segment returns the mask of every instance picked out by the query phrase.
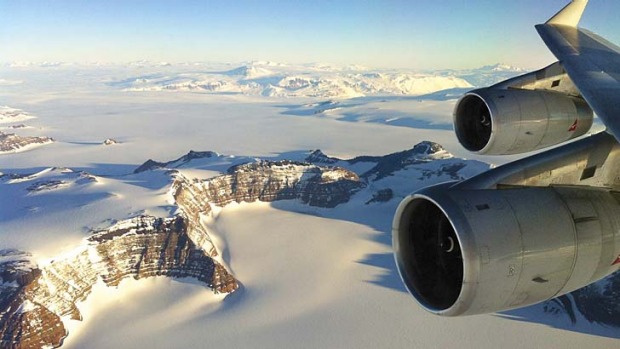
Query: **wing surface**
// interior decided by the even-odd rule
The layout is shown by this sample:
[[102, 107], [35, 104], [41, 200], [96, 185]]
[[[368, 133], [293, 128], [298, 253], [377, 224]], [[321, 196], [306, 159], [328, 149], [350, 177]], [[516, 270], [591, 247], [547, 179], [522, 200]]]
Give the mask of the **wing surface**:
[[595, 34], [590, 31], [576, 27], [585, 6], [586, 1], [574, 1], [562, 11], [547, 22], [536, 27], [541, 37], [552, 53], [556, 56], [583, 97], [594, 111], [607, 127], [609, 133], [613, 134], [616, 139], [620, 141], [620, 47]]

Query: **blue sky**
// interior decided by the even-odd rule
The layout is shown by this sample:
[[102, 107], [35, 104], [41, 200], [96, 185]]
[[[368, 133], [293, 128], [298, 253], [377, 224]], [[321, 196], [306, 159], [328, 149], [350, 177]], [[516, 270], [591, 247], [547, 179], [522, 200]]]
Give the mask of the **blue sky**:
[[[3, 48], [0, 61], [88, 61], [121, 62], [144, 59], [156, 61], [230, 61], [267, 60], [296, 63], [320, 62], [342, 64], [359, 64], [380, 68], [408, 68], [417, 69], [466, 68], [501, 62], [533, 69], [553, 60], [532, 26], [547, 19], [565, 4], [568, 0], [434, 0], [428, 1], [406, 0], [365, 1], [361, 0], [326, 1], [322, 0], [254, 1], [249, 0], [201, 1], [128, 0], [124, 1], [66, 0], [46, 1], [14, 0], [0, 0], [0, 44]], [[620, 42], [620, 2], [616, 0], [591, 0], [581, 24], [615, 42]]]

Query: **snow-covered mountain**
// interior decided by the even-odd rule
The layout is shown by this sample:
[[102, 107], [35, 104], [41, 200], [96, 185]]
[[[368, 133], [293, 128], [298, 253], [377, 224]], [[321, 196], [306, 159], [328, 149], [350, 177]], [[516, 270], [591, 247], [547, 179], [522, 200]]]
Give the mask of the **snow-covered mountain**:
[[[348, 98], [365, 96], [388, 95], [421, 95], [451, 89], [488, 86], [517, 75], [525, 73], [524, 69], [500, 63], [472, 69], [455, 70], [451, 69], [428, 71], [374, 69], [357, 65], [342, 66], [326, 64], [291, 64], [263, 61], [256, 61], [241, 63], [206, 63], [198, 62], [178, 63], [139, 61], [121, 65], [92, 63], [86, 64], [54, 62], [15, 62], [4, 66], [17, 70], [42, 69], [82, 69], [90, 67], [100, 67], [108, 69], [123, 69], [127, 68], [140, 69], [139, 73], [133, 75], [128, 71], [125, 77], [106, 82], [111, 86], [128, 91], [185, 91], [207, 93], [234, 93], [260, 96], [291, 97]], [[9, 85], [23, 81], [0, 79]]]
[[15, 123], [35, 118], [36, 117], [20, 109], [10, 107], [6, 106], [0, 106], [0, 124], [9, 123]]
[[[42, 136], [21, 136], [14, 133], [7, 133], [0, 131], [0, 155], [3, 154], [20, 152], [32, 149], [42, 145], [53, 143], [53, 138]], [[11, 130], [24, 129], [28, 128], [28, 126], [24, 124], [16, 124], [19, 122], [36, 118], [34, 116], [20, 109], [13, 108], [6, 106], [0, 106], [0, 125], [6, 124], [6, 128]]]
[[447, 89], [472, 87], [469, 83], [459, 77], [433, 74], [424, 74], [412, 72], [392, 71], [374, 72], [361, 67], [351, 66], [341, 68], [322, 65], [290, 65], [259, 62], [253, 62], [229, 70], [205, 72], [202, 66], [200, 71], [190, 70], [176, 76], [162, 72], [145, 77], [129, 78], [113, 84], [127, 91], [187, 91], [217, 93], [237, 93], [277, 97], [301, 97], [346, 98], [374, 95], [420, 95]]
[[51, 143], [53, 142], [53, 139], [48, 137], [37, 137], [19, 136], [13, 133], [5, 133], [0, 130], [0, 154], [7, 153], [11, 153], [29, 150], [35, 147]]
[[269, 76], [275, 74], [271, 71], [262, 66], [265, 64], [248, 64], [250, 65], [245, 65], [228, 71], [222, 72], [223, 75], [227, 75], [235, 77], [236, 76], [241, 77], [247, 79], [253, 79], [265, 76]]
[[[214, 258], [220, 255], [212, 235], [202, 221], [217, 207], [224, 207], [234, 202], [297, 200], [311, 206], [330, 208], [346, 204], [355, 195], [371, 196], [363, 199], [366, 203], [391, 201], [395, 194], [402, 197], [401, 188], [389, 188], [391, 176], [415, 178], [414, 185], [447, 178], [459, 179], [487, 168], [483, 163], [455, 159], [438, 144], [424, 141], [409, 150], [385, 156], [364, 156], [346, 160], [327, 157], [319, 150], [311, 152], [304, 162], [289, 160], [270, 161], [258, 160], [229, 167], [227, 174], [204, 180], [190, 179], [177, 172], [178, 168], [190, 168], [207, 164], [221, 157], [213, 152], [191, 152], [176, 160], [165, 162], [148, 161], [133, 171], [137, 174], [147, 171], [157, 171], [174, 177], [170, 192], [180, 210], [179, 214], [172, 218], [164, 219], [142, 215], [116, 223], [108, 228], [92, 232], [82, 245], [44, 266], [38, 266], [30, 253], [7, 248], [0, 251], [0, 311], [0, 339], [17, 347], [59, 346], [68, 334], [62, 318], [82, 319], [76, 303], [80, 300], [87, 298], [93, 285], [101, 280], [108, 286], [117, 286], [122, 279], [130, 276], [137, 279], [158, 275], [177, 277], [193, 277], [203, 282], [216, 293], [233, 293], [239, 286], [234, 277]], [[64, 188], [96, 184], [98, 177], [65, 169], [52, 168], [28, 176], [3, 174], [0, 185], [18, 187], [16, 200], [22, 195], [62, 193]], [[378, 186], [386, 186], [377, 192], [358, 193], [361, 189]], [[359, 175], [351, 169], [361, 171]]]
[[473, 69], [455, 70], [445, 70], [440, 72], [450, 76], [455, 76], [464, 80], [476, 87], [484, 87], [493, 85], [497, 83], [516, 76], [521, 75], [527, 72], [527, 70], [522, 68], [512, 66], [500, 63], [499, 64], [489, 65]]

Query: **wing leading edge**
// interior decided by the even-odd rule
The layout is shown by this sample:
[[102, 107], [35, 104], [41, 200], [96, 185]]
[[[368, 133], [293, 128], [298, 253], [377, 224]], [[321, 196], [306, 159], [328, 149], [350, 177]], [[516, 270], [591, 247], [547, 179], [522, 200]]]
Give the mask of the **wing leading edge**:
[[585, 29], [577, 28], [577, 24], [588, 1], [574, 0], [546, 23], [536, 26], [541, 37], [550, 50], [558, 59], [584, 98], [607, 127], [609, 132], [620, 142], [620, 47]]

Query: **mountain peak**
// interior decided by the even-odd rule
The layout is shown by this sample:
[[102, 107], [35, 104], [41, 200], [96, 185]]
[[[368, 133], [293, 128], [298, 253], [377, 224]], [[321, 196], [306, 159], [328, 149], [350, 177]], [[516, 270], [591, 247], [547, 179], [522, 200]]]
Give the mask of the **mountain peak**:
[[325, 154], [319, 149], [312, 151], [308, 157], [306, 157], [304, 161], [311, 163], [332, 164], [336, 163], [341, 160], [339, 159], [331, 157], [330, 157]]
[[420, 155], [432, 155], [440, 153], [447, 153], [443, 146], [437, 143], [430, 141], [422, 141], [414, 146], [411, 150], [413, 154]]
[[502, 63], [498, 63], [496, 64], [483, 66], [475, 70], [483, 71], [502, 72], [525, 72], [526, 70], [522, 68], [517, 67]]
[[222, 74], [232, 76], [239, 76], [243, 77], [247, 79], [251, 79], [270, 75], [274, 73], [269, 70], [254, 64], [250, 64], [243, 66], [227, 71]]
[[145, 162], [133, 171], [134, 174], [156, 169], [165, 168], [176, 168], [186, 164], [193, 160], [198, 159], [218, 157], [219, 155], [218, 153], [211, 151], [196, 151], [190, 150], [188, 153], [175, 160], [170, 161], [166, 162], [160, 162], [150, 159]]

